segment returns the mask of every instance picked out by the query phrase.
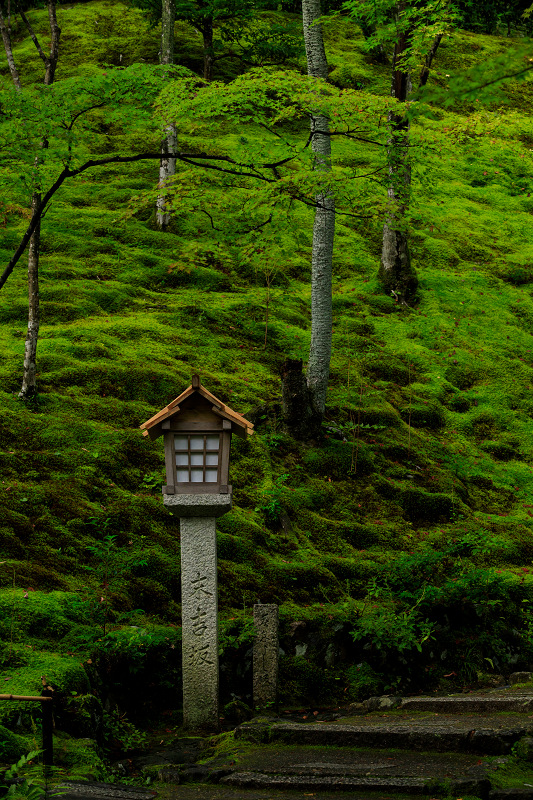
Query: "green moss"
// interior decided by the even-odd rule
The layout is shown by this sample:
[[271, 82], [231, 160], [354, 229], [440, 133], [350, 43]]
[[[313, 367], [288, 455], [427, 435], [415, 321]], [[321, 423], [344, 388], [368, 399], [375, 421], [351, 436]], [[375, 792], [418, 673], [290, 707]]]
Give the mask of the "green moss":
[[442, 493], [431, 493], [413, 488], [409, 488], [401, 491], [398, 497], [398, 501], [404, 511], [406, 518], [414, 522], [445, 522], [449, 520], [454, 508], [454, 501], [450, 496]]
[[[312, 474], [331, 477], [337, 480], [345, 480], [354, 473], [355, 453], [353, 443], [337, 441], [330, 439], [323, 447], [309, 449], [304, 455], [303, 460], [306, 470]], [[371, 449], [363, 443], [357, 449], [357, 469], [360, 475], [372, 472], [374, 465]]]
[[62, 732], [61, 736], [54, 736], [54, 760], [56, 765], [68, 771], [73, 778], [80, 777], [98, 778], [104, 775], [104, 763], [99, 754], [99, 750], [96, 740], [87, 737], [77, 738], [71, 738], [66, 734]]
[[[207, 387], [244, 415], [260, 408], [257, 436], [232, 443], [233, 511], [218, 521], [220, 604], [225, 611], [255, 601], [308, 605], [327, 602], [340, 609], [348, 594], [364, 599], [381, 563], [391, 565], [404, 552], [424, 553], [461, 537], [465, 525], [486, 543], [468, 556], [479, 566], [520, 567], [531, 562], [533, 425], [532, 380], [531, 213], [528, 121], [510, 108], [498, 109], [498, 119], [465, 105], [435, 110], [435, 120], [413, 121], [412, 255], [422, 284], [417, 309], [401, 308], [377, 286], [383, 219], [338, 218], [334, 257], [334, 337], [324, 440], [311, 446], [297, 444], [281, 431], [279, 367], [286, 356], [307, 359], [310, 333], [311, 209], [295, 210], [289, 228], [263, 229], [259, 254], [215, 239], [208, 218], [189, 209], [175, 217], [168, 232], [155, 230], [151, 197], [158, 169], [151, 163], [101, 168], [61, 187], [61, 203], [50, 206], [42, 230], [42, 318], [38, 360], [40, 396], [33, 404], [18, 403], [26, 322], [26, 280], [23, 267], [15, 271], [0, 295], [2, 425], [0, 431], [1, 504], [0, 549], [13, 563], [0, 569], [0, 637], [14, 645], [5, 667], [6, 685], [37, 691], [39, 671], [74, 696], [72, 713], [82, 735], [90, 735], [97, 713], [84, 672], [67, 653], [88, 654], [102, 630], [86, 615], [100, 583], [87, 547], [111, 531], [123, 546], [146, 560], [113, 588], [114, 615], [142, 608], [177, 624], [180, 610], [179, 532], [176, 518], [163, 508], [155, 483], [164, 483], [162, 444], [143, 440], [137, 426], [176, 396], [197, 371]], [[100, 74], [104, 64], [157, 63], [159, 30], [148, 28], [139, 12], [120, 3], [96, 1], [61, 7], [62, 49], [58, 77]], [[389, 95], [390, 65], [374, 65], [362, 47], [362, 33], [347, 18], [336, 16], [325, 28], [333, 83]], [[505, 38], [461, 33], [442, 43], [434, 65], [438, 73], [482, 61], [513, 44]], [[97, 111], [91, 147], [94, 154], [160, 144], [157, 129], [126, 131]], [[7, 197], [1, 255], [7, 262], [28, 217], [16, 193]], [[363, 174], [381, 166], [378, 155], [335, 139], [334, 156]], [[177, 61], [201, 69], [201, 41], [188, 25], [175, 27]], [[25, 81], [41, 81], [42, 63], [20, 26], [15, 48]], [[234, 203], [233, 186], [212, 182], [200, 176], [223, 227]], [[309, 696], [312, 669], [299, 664], [292, 674], [293, 696]], [[385, 196], [382, 184], [365, 182], [360, 206], [378, 210]], [[519, 111], [530, 109], [526, 86], [509, 85], [508, 92]], [[46, 10], [33, 8], [29, 14], [39, 34], [46, 33]], [[121, 215], [133, 193], [142, 197], [134, 217]], [[266, 345], [266, 263], [272, 272]], [[322, 674], [318, 691], [327, 694], [330, 679]], [[305, 612], [292, 604], [292, 619]]]
[[471, 406], [471, 402], [469, 398], [461, 394], [457, 394], [452, 396], [447, 406], [453, 411], [459, 413], [464, 413], [468, 411]]
[[0, 762], [10, 764], [18, 761], [20, 757], [24, 755], [33, 749], [30, 738], [16, 734], [4, 726], [0, 725]]
[[479, 368], [472, 365], [457, 365], [448, 367], [445, 372], [446, 379], [454, 386], [462, 390], [469, 389], [475, 385], [482, 377], [482, 373]]
[[352, 701], [360, 701], [373, 696], [378, 696], [383, 692], [385, 684], [383, 676], [376, 672], [369, 664], [363, 662], [347, 669], [345, 678], [348, 686], [348, 699]]
[[280, 702], [286, 705], [291, 705], [295, 703], [309, 703], [315, 706], [327, 702], [338, 690], [338, 686], [335, 680], [335, 675], [322, 668], [318, 668], [303, 657], [282, 655], [279, 661], [279, 672]]
[[377, 355], [370, 355], [365, 361], [366, 370], [370, 372], [374, 379], [379, 379], [389, 381], [404, 386], [415, 380], [414, 372], [410, 373], [409, 368], [398, 359], [391, 358], [390, 355], [383, 356]]
[[502, 461], [509, 461], [515, 459], [520, 460], [521, 457], [518, 440], [512, 440], [510, 441], [485, 441], [482, 446], [482, 449], [494, 457]]
[[409, 423], [415, 427], [420, 427], [432, 429], [437, 429], [442, 428], [445, 424], [445, 415], [441, 405], [431, 404], [426, 401], [412, 403], [407, 409], [402, 411], [401, 415], [404, 421]]

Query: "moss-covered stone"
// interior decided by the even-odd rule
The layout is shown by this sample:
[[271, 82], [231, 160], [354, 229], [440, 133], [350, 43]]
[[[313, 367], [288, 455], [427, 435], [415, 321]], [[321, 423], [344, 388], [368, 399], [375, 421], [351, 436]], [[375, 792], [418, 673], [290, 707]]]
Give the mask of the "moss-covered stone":
[[103, 775], [105, 768], [104, 763], [100, 755], [100, 751], [96, 740], [88, 737], [72, 738], [64, 734], [54, 737], [54, 760], [57, 765], [77, 775], [97, 779]]

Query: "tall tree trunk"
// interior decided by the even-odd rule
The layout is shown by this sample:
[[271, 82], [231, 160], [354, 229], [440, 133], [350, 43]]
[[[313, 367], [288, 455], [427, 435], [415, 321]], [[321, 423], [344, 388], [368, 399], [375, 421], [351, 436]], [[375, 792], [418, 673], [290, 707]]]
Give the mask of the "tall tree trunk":
[[202, 30], [204, 58], [204, 72], [203, 76], [206, 81], [211, 82], [213, 69], [213, 19], [211, 18], [207, 18], [204, 23]]
[[[335, 227], [335, 209], [334, 198], [326, 186], [324, 191], [316, 195], [316, 206], [313, 230], [311, 288], [311, 340], [309, 358], [307, 368], [307, 384], [312, 397], [312, 403], [316, 414], [324, 415], [330, 367], [332, 340], [332, 264]], [[313, 140], [313, 149], [316, 155], [316, 169], [325, 172], [331, 171], [331, 143], [329, 135], [314, 135]], [[329, 124], [326, 118], [318, 116], [313, 118], [314, 130], [329, 132]]]
[[61, 31], [57, 23], [56, 8], [56, 4], [55, 0], [48, 0], [48, 12], [51, 35], [50, 53], [46, 63], [46, 70], [44, 80], [45, 85], [50, 85], [53, 83], [59, 55], [59, 44]]
[[[310, 392], [315, 413], [321, 416], [324, 412], [330, 368], [332, 333], [332, 264], [335, 227], [335, 203], [327, 184], [316, 196], [316, 205], [313, 232], [312, 263], [311, 342], [307, 373], [307, 384]], [[302, 7], [304, 36], [309, 76], [327, 80], [328, 68], [321, 25], [315, 23], [321, 16], [321, 0], [304, 0]], [[329, 119], [318, 114], [311, 119], [312, 149], [315, 155], [314, 169], [327, 174], [331, 171], [331, 138], [329, 134]]]
[[[25, 347], [22, 384], [19, 397], [28, 399], [34, 396], [37, 390], [36, 377], [36, 360], [38, 337], [40, 321], [39, 296], [39, 266], [40, 244], [40, 222], [39, 222], [29, 242], [28, 273], [28, 326]], [[34, 193], [32, 203], [34, 214], [42, 196], [38, 193]]]
[[[391, 133], [388, 145], [388, 156], [390, 183], [388, 189], [389, 209], [383, 230], [382, 253], [379, 277], [387, 291], [400, 303], [408, 305], [414, 300], [418, 286], [418, 279], [411, 261], [406, 223], [406, 215], [409, 205], [411, 182], [411, 170], [409, 148], [409, 123], [403, 114], [397, 114], [390, 112], [389, 121]], [[401, 62], [409, 46], [410, 32], [401, 32], [395, 45], [393, 57], [391, 95], [404, 104], [412, 90], [411, 74], [403, 68]], [[405, 3], [399, 3], [396, 12], [397, 17], [402, 13]]]
[[[383, 229], [382, 254], [379, 277], [385, 288], [398, 302], [409, 306], [415, 299], [418, 287], [418, 278], [411, 261], [406, 217], [409, 206], [411, 185], [411, 170], [409, 144], [409, 123], [404, 115], [390, 113], [389, 118], [391, 132], [388, 149], [390, 184], [388, 189], [389, 211]], [[402, 67], [401, 62], [409, 47], [411, 33], [405, 30], [399, 37], [394, 49], [392, 72], [391, 95], [402, 103], [407, 101], [412, 90], [411, 74]], [[425, 58], [418, 82], [419, 88], [425, 85], [430, 75], [430, 69], [443, 35], [437, 34]], [[396, 11], [397, 18], [402, 12], [405, 3], [398, 3]]]
[[[177, 144], [176, 126], [170, 125], [165, 130], [165, 138], [162, 143], [162, 156], [159, 171], [159, 186], [161, 190], [156, 202], [156, 219], [158, 227], [162, 230], [166, 230], [170, 222], [170, 214], [167, 209], [166, 196], [164, 189], [170, 178], [175, 174], [176, 166], [176, 159], [169, 158], [168, 153], [176, 152]], [[176, 12], [175, 11], [175, 0], [162, 0], [161, 60], [160, 64], [174, 64], [174, 29]]]
[[425, 86], [429, 77], [432, 63], [442, 39], [443, 33], [436, 35], [432, 45], [426, 56], [424, 65], [419, 78], [419, 88]]
[[[23, 370], [23, 378], [19, 398], [29, 398], [35, 395], [37, 386], [36, 381], [36, 357], [40, 319], [39, 296], [40, 221], [29, 242], [28, 272], [28, 323]], [[51, 85], [55, 76], [59, 52], [60, 30], [57, 21], [55, 0], [47, 0], [51, 37], [49, 56], [45, 55], [26, 15], [23, 11], [18, 11], [28, 30], [38, 52], [45, 65], [45, 71], [43, 81], [44, 85]], [[22, 89], [12, 52], [10, 30], [5, 24], [0, 9], [0, 27], [13, 81], [18, 90]], [[32, 198], [32, 208], [34, 215], [40, 203], [41, 198], [38, 174], [39, 156], [35, 161], [35, 187]], [[48, 146], [48, 141], [44, 138], [40, 145], [45, 150]]]
[[[282, 372], [284, 382], [283, 401], [286, 425], [297, 438], [313, 438], [318, 435], [325, 408], [330, 366], [332, 339], [332, 263], [335, 226], [335, 206], [332, 194], [326, 182], [315, 197], [316, 203], [313, 231], [311, 291], [311, 343], [305, 383], [297, 377], [298, 362], [287, 361]], [[309, 76], [327, 80], [328, 70], [321, 25], [315, 24], [321, 15], [320, 0], [302, 0], [303, 28]], [[315, 156], [314, 169], [325, 174], [331, 172], [331, 139], [329, 133], [329, 120], [321, 115], [313, 115], [311, 121], [312, 149]], [[296, 420], [291, 410], [298, 402], [301, 410], [300, 418]]]
[[0, 30], [5, 50], [10, 73], [14, 84], [17, 89], [21, 91], [21, 84], [20, 79], [13, 56], [10, 29], [6, 24], [0, 7]]

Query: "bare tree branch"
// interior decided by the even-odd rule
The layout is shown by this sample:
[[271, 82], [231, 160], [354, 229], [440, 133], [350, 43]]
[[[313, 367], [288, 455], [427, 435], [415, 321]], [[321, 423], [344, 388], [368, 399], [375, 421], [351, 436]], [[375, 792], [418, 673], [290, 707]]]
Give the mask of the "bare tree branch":
[[[45, 213], [52, 198], [62, 185], [66, 179], [76, 176], [92, 168], [99, 167], [114, 163], [131, 163], [143, 160], [160, 159], [161, 154], [148, 152], [127, 156], [111, 156], [99, 159], [90, 159], [75, 170], [66, 165], [61, 171], [56, 180], [42, 197], [40, 203], [35, 207], [30, 223], [13, 255], [0, 278], [0, 289], [2, 289], [24, 251], [31, 237]], [[251, 170], [250, 166], [241, 164], [228, 156], [220, 156], [203, 153], [198, 154], [180, 153], [171, 153], [167, 155], [189, 165], [215, 170], [222, 173], [252, 178], [268, 183], [276, 183], [276, 178], [267, 177], [256, 170]], [[322, 207], [314, 200], [309, 200], [304, 195], [295, 194], [293, 198], [313, 208]], [[273, 169], [286, 163], [294, 158], [293, 156], [272, 164], [263, 164], [263, 168]], [[337, 213], [356, 218], [370, 218], [370, 215], [361, 215], [347, 212], [335, 211]], [[223, 162], [235, 165], [238, 169], [229, 169], [211, 162]], [[380, 172], [383, 168], [357, 177], [363, 178]], [[269, 218], [266, 222], [260, 224], [257, 229], [271, 221]]]
[[[113, 163], [130, 163], [150, 159], [160, 159], [160, 153], [142, 153], [130, 156], [112, 156], [100, 159], [90, 159], [75, 170], [65, 166], [53, 184], [43, 196], [40, 203], [35, 208], [29, 225], [0, 279], [0, 290], [4, 286], [25, 249], [32, 235], [37, 227], [48, 204], [67, 178], [75, 177], [89, 169]], [[234, 160], [227, 156], [213, 156], [205, 153], [199, 154], [191, 154], [175, 153], [168, 156], [190, 164], [227, 173], [251, 177], [268, 182], [275, 181], [256, 172], [229, 170], [209, 163], [199, 164], [191, 159], [210, 161], [223, 161], [239, 165]]]
[[217, 231], [221, 230], [215, 226], [213, 218], [211, 214], [204, 209], [198, 209], [203, 213], [209, 218], [211, 225], [212, 230]]
[[249, 228], [241, 232], [240, 235], [244, 235], [249, 233], [260, 229], [272, 222], [273, 217], [273, 213], [272, 211], [267, 219], [263, 222]]
[[469, 89], [462, 90], [465, 94], [468, 93], [475, 92], [499, 82], [513, 78], [523, 74], [532, 70], [533, 68], [533, 64], [518, 71], [501, 76], [482, 84], [476, 86]]
[[97, 108], [100, 108], [106, 105], [105, 101], [97, 104], [87, 107], [81, 110], [73, 116], [69, 125], [68, 126], [64, 126], [66, 130], [71, 131], [75, 123], [80, 116], [88, 112]]
[[425, 86], [429, 77], [431, 65], [441, 42], [443, 34], [439, 33], [435, 38], [432, 45], [425, 58], [425, 62], [419, 78], [419, 88]]
[[46, 66], [48, 61], [45, 53], [44, 53], [33, 29], [24, 11], [18, 8], [18, 11], [27, 28], [31, 38], [32, 39], [37, 50], [39, 55], [45, 64]]

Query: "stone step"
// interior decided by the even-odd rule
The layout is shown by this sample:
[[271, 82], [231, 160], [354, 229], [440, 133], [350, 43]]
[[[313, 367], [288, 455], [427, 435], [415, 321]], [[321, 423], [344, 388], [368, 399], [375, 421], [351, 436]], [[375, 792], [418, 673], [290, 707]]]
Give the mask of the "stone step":
[[301, 747], [277, 744], [253, 749], [241, 754], [236, 768], [219, 780], [222, 785], [238, 786], [249, 789], [269, 787], [273, 790], [294, 790], [314, 792], [324, 790], [413, 794], [473, 795], [486, 798], [491, 787], [490, 776], [505, 758], [483, 760], [474, 754], [456, 753], [423, 753], [406, 750], [376, 751], [368, 749], [316, 747]]
[[[478, 797], [482, 800], [533, 800], [533, 787], [518, 787], [511, 789], [492, 789], [487, 791], [487, 784], [478, 779], [477, 784], [471, 780], [427, 783], [424, 787], [419, 779], [404, 780], [389, 778], [364, 779], [340, 781], [339, 776], [333, 776], [328, 780], [319, 781], [317, 776], [311, 776], [306, 784], [300, 775], [291, 781], [285, 776], [280, 776], [281, 780], [275, 781], [272, 776], [264, 775], [262, 781], [256, 777], [259, 773], [241, 773], [243, 780], [237, 772], [215, 785], [210, 783], [167, 786], [161, 791], [148, 790], [139, 787], [93, 782], [67, 782], [60, 787], [61, 797], [67, 800], [152, 800], [156, 794], [166, 800], [301, 800], [302, 796], [308, 790], [313, 793], [314, 800], [337, 800], [344, 790], [350, 791], [349, 800], [407, 800], [415, 794], [424, 794], [433, 797], [443, 797], [451, 793]], [[439, 786], [445, 790], [439, 793]], [[246, 776], [254, 776], [251, 780]]]
[[351, 715], [365, 715], [372, 712], [399, 709], [407, 711], [423, 711], [427, 712], [460, 714], [467, 713], [479, 713], [488, 714], [506, 712], [526, 713], [533, 710], [533, 694], [530, 687], [509, 688], [504, 690], [495, 690], [468, 694], [441, 696], [415, 696], [409, 697], [389, 696], [373, 697], [361, 702], [351, 704], [343, 710], [342, 716]]
[[488, 781], [460, 779], [440, 782], [428, 779], [409, 777], [354, 776], [337, 775], [278, 775], [270, 773], [244, 772], [236, 772], [221, 779], [220, 784], [249, 789], [267, 788], [271, 790], [297, 790], [301, 792], [314, 792], [324, 790], [359, 792], [381, 792], [389, 794], [426, 795], [444, 794], [445, 796], [463, 794], [484, 798], [488, 797], [490, 786]]
[[489, 793], [488, 800], [533, 800], [533, 787], [524, 786], [520, 787], [505, 789], [492, 789]]
[[93, 781], [66, 781], [53, 790], [52, 795], [55, 791], [63, 800], [152, 800], [158, 792], [146, 787], [130, 786], [118, 784], [111, 784]]
[[513, 712], [522, 713], [533, 712], [533, 696], [511, 696], [499, 697], [467, 695], [465, 696], [435, 697], [411, 697], [403, 698], [399, 706], [400, 710], [413, 711], [460, 714], [469, 713], [490, 713]]
[[499, 755], [509, 753], [514, 744], [522, 737], [533, 734], [533, 717], [510, 713], [486, 715], [449, 715], [395, 712], [379, 715], [370, 714], [365, 717], [344, 718], [341, 722], [284, 723], [259, 720], [240, 725], [235, 732], [235, 737], [259, 743], [283, 742], [287, 744], [301, 745], [393, 748], [442, 752], [452, 751]]
[[[249, 789], [238, 786], [232, 786], [228, 784], [197, 784], [173, 785], [165, 785], [157, 799], [166, 800], [306, 800], [305, 795], [312, 795], [312, 800], [351, 800], [412, 800], [412, 795], [387, 792], [362, 792], [350, 791], [348, 795], [339, 794], [335, 789], [321, 790], [314, 792], [302, 792], [296, 789], [285, 790], [281, 789], [263, 788]], [[522, 798], [509, 798], [509, 800], [533, 800], [533, 798]], [[508, 800], [502, 797], [496, 800]]]

